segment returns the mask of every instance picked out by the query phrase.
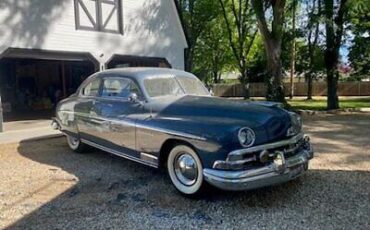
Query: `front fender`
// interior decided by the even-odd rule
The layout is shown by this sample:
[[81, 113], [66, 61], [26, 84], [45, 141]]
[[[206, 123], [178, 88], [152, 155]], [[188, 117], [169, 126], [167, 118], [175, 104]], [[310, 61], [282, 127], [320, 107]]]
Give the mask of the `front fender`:
[[204, 167], [212, 167], [215, 160], [225, 160], [230, 150], [230, 146], [235, 140], [232, 134], [234, 131], [235, 127], [228, 126], [214, 125], [207, 124], [186, 120], [175, 119], [170, 120], [166, 119], [154, 119], [137, 121], [136, 128], [136, 138], [138, 151], [152, 154], [159, 157], [160, 151], [163, 145], [170, 140], [177, 140], [185, 142], [191, 145], [197, 152], [202, 162]]

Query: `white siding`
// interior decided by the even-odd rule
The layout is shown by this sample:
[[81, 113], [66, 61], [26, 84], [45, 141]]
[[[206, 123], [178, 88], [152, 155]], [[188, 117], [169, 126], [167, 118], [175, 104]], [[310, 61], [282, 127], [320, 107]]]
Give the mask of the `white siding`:
[[18, 48], [29, 48], [49, 50], [67, 51], [90, 52], [100, 63], [105, 63], [113, 54], [164, 57], [172, 64], [173, 68], [184, 69], [184, 50], [187, 45], [176, 11], [173, 0], [122, 0], [124, 35], [90, 31], [76, 30], [75, 23], [75, 19], [74, 4], [73, 0], [0, 0], [0, 54], [9, 47]]

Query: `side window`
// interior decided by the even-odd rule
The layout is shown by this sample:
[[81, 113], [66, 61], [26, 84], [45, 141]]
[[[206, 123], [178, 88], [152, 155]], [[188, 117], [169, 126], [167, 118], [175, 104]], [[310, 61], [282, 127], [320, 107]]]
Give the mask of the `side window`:
[[136, 93], [140, 99], [141, 95], [140, 91], [138, 87], [132, 80], [125, 78], [108, 78], [104, 80], [104, 82], [102, 94], [103, 97], [113, 97], [128, 98], [131, 93]]
[[99, 92], [100, 84], [100, 79], [96, 79], [92, 81], [88, 84], [87, 84], [83, 90], [82, 94], [85, 96], [98, 96]]

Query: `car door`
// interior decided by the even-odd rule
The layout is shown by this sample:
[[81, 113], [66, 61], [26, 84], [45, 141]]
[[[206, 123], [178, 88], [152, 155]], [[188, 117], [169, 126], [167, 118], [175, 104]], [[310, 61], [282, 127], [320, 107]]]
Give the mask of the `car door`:
[[[98, 100], [95, 106], [95, 111], [97, 115], [105, 121], [105, 123], [101, 123], [101, 130], [103, 130], [102, 137], [105, 141], [105, 145], [110, 145], [108, 147], [118, 150], [126, 151], [126, 153], [136, 154], [136, 120], [143, 111], [143, 106], [139, 103], [135, 103], [129, 100], [130, 95], [134, 93], [141, 99], [142, 94], [134, 81], [128, 78], [122, 77], [108, 76], [103, 78], [101, 97]], [[109, 122], [108, 126], [106, 122]]]
[[76, 118], [77, 126], [80, 137], [87, 140], [95, 142], [97, 141], [97, 136], [99, 136], [99, 131], [97, 128], [98, 117], [93, 113], [94, 107], [96, 103], [97, 98], [100, 94], [101, 80], [98, 76], [90, 79], [83, 85], [78, 97], [78, 100], [75, 106], [74, 110], [74, 114]]

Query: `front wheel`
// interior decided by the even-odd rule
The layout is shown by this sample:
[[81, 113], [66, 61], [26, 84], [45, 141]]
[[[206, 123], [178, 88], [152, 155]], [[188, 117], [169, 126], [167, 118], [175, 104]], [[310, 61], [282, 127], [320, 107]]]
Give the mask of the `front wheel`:
[[191, 148], [185, 145], [179, 145], [174, 147], [169, 154], [167, 161], [167, 167], [168, 173], [173, 184], [177, 190], [186, 195], [196, 195], [200, 193], [203, 188], [204, 184], [203, 173], [203, 168], [200, 160], [198, 156], [195, 151]]
[[86, 151], [87, 147], [84, 143], [83, 144], [79, 138], [68, 135], [67, 136], [67, 141], [68, 145], [74, 152], [78, 153], [82, 153]]

